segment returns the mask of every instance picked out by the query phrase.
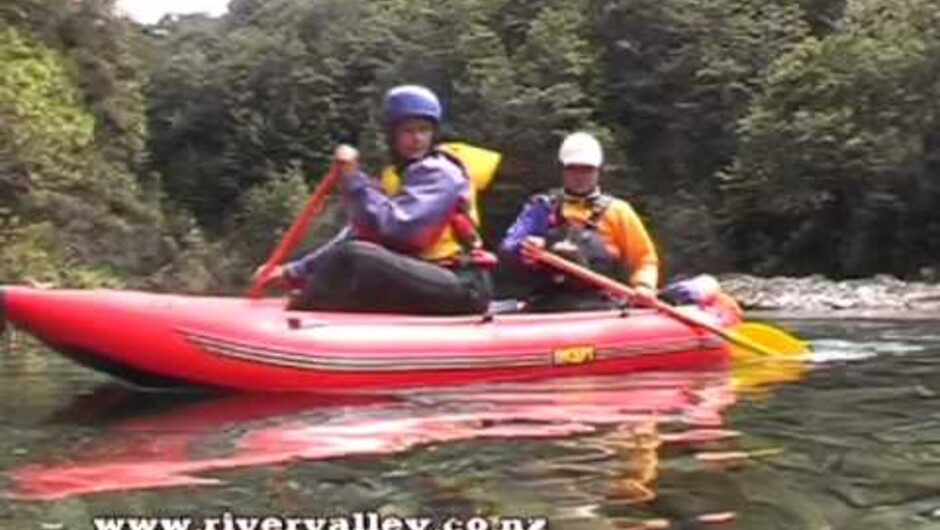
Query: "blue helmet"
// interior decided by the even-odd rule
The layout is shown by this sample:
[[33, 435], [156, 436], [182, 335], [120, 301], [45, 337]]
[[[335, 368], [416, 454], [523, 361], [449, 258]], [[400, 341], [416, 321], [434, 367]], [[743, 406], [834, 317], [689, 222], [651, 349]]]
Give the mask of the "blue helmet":
[[389, 127], [406, 118], [414, 117], [427, 119], [437, 124], [441, 121], [442, 113], [442, 107], [436, 95], [426, 87], [414, 85], [402, 85], [389, 90], [385, 99], [385, 122]]

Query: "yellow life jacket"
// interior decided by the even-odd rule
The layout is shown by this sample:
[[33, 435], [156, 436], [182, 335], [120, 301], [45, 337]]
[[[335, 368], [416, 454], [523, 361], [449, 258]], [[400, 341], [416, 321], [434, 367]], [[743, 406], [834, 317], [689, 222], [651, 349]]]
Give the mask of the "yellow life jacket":
[[[477, 197], [479, 192], [487, 188], [495, 175], [502, 158], [500, 153], [463, 143], [452, 142], [436, 146], [435, 150], [458, 161], [470, 182], [470, 193], [460, 210], [454, 212], [455, 217], [465, 214], [471, 221], [475, 230], [480, 226], [480, 220]], [[449, 222], [437, 239], [417, 254], [418, 258], [436, 262], [448, 260], [467, 250], [466, 235], [460, 233], [458, 222]], [[392, 196], [399, 194], [403, 185], [402, 179], [394, 166], [386, 166], [381, 173], [381, 184], [386, 194]], [[477, 241], [472, 245], [480, 246], [483, 242]]]

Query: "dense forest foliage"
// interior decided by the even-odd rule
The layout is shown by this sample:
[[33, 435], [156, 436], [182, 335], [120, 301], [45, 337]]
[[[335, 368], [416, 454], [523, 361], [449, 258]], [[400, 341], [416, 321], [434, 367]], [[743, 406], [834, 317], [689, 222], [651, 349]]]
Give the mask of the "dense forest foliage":
[[[486, 238], [494, 245], [528, 194], [559, 183], [556, 149], [565, 133], [584, 128], [601, 136], [608, 151], [603, 186], [633, 202], [658, 240], [667, 274], [733, 270], [766, 274], [822, 273], [839, 278], [889, 272], [910, 278], [936, 265], [940, 241], [940, 3], [923, 0], [232, 0], [226, 17], [174, 16], [146, 28], [118, 16], [113, 0], [9, 0], [0, 9], [0, 281], [34, 280], [79, 285], [131, 285], [199, 291], [243, 288], [326, 168], [337, 142], [356, 143], [370, 168], [378, 168], [385, 154], [380, 118], [382, 92], [398, 83], [424, 83], [442, 95], [449, 117], [442, 135], [474, 142], [506, 153], [502, 171], [484, 199]], [[308, 243], [326, 236], [344, 221], [335, 200]]]

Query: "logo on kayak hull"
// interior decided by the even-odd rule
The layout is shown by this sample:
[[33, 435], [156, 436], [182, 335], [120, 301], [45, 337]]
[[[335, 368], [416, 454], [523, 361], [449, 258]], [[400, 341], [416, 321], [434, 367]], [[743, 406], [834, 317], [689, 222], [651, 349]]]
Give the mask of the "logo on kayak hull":
[[596, 359], [596, 350], [594, 346], [576, 346], [558, 349], [553, 352], [553, 364], [557, 366], [568, 365], [577, 365], [592, 362]]

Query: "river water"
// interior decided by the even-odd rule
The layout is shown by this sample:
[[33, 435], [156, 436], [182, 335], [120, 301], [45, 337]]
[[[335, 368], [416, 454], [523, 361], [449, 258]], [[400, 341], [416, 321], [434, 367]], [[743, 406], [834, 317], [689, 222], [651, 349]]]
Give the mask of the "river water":
[[520, 384], [398, 396], [205, 396], [133, 392], [32, 345], [24, 336], [7, 337], [0, 369], [0, 487], [5, 500], [0, 507], [0, 529], [94, 529], [96, 516], [187, 516], [193, 530], [220, 516], [254, 517], [220, 530], [277, 530], [265, 517], [346, 516], [357, 512], [432, 517], [439, 523], [452, 516], [521, 517], [534, 525], [543, 516], [552, 529], [720, 528], [725, 529], [940, 529], [940, 325], [932, 320], [801, 320], [793, 317], [780, 322], [814, 344], [812, 363], [767, 363], [729, 371], [691, 374], [661, 372], [622, 377]]

